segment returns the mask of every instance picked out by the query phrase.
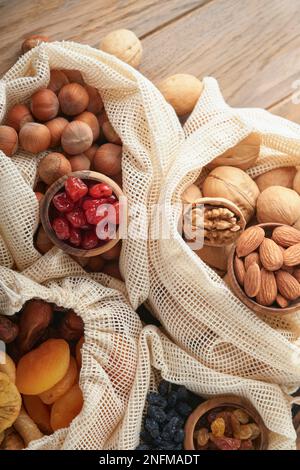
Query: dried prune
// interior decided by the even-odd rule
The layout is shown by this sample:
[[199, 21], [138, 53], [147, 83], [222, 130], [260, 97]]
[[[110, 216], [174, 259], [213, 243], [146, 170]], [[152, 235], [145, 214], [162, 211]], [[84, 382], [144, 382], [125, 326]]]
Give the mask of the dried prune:
[[166, 414], [163, 409], [157, 406], [151, 405], [148, 408], [148, 416], [152, 418], [158, 422], [158, 423], [162, 423], [166, 421]]
[[167, 399], [168, 403], [168, 407], [172, 408], [175, 407], [175, 406], [177, 402], [177, 397], [178, 399], [176, 391], [171, 391], [169, 394]]
[[149, 404], [158, 406], [162, 408], [165, 408], [167, 405], [167, 400], [156, 392], [150, 392], [147, 397], [148, 402]]
[[146, 418], [145, 421], [145, 428], [153, 438], [157, 438], [160, 434], [159, 425], [154, 419], [150, 418]]
[[173, 439], [175, 443], [182, 443], [184, 439], [185, 434], [183, 429], [179, 429], [175, 434], [173, 438]]

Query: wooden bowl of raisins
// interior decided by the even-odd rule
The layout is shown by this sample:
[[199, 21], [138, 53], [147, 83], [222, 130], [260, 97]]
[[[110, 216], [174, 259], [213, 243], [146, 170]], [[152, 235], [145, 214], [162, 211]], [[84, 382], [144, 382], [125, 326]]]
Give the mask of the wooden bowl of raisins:
[[41, 211], [41, 220], [44, 229], [51, 242], [70, 255], [81, 257], [89, 257], [99, 255], [111, 249], [120, 240], [120, 231], [124, 229], [127, 220], [126, 209], [126, 199], [120, 187], [112, 180], [105, 175], [87, 170], [74, 172], [64, 176], [51, 185], [44, 196]]
[[184, 450], [266, 450], [268, 447], [268, 431], [260, 415], [250, 402], [240, 397], [232, 395], [222, 395], [206, 401], [198, 406], [189, 417], [185, 426], [185, 431]]

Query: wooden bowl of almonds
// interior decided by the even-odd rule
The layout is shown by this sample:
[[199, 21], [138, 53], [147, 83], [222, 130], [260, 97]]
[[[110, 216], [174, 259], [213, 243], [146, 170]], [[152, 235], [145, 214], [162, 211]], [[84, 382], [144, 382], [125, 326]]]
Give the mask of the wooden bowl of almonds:
[[185, 431], [184, 450], [266, 450], [268, 447], [268, 431], [259, 414], [249, 401], [240, 397], [233, 395], [222, 395], [209, 400], [199, 405], [188, 418], [185, 427]]
[[266, 223], [252, 226], [244, 231], [231, 251], [228, 262], [228, 272], [229, 282], [234, 293], [245, 305], [258, 314], [275, 314], [286, 315], [300, 311], [300, 231], [290, 226], [276, 223]]

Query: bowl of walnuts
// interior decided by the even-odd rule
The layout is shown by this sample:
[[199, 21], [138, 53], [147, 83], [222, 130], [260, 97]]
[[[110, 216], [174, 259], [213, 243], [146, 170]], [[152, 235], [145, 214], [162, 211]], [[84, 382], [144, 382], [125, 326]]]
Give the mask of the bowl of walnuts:
[[290, 314], [299, 311], [300, 307], [300, 231], [291, 226], [275, 223], [265, 223], [252, 226], [243, 232], [231, 252], [228, 262], [228, 274], [231, 287], [236, 296], [248, 307], [258, 314]]

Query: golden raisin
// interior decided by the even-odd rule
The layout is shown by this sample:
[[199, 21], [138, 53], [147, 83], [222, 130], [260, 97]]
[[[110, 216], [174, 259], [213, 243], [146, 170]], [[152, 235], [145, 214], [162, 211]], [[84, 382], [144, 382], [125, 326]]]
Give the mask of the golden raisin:
[[216, 418], [211, 424], [211, 429], [213, 436], [218, 438], [224, 436], [225, 430], [225, 420], [222, 418]]
[[240, 409], [235, 409], [233, 412], [234, 415], [238, 420], [241, 424], [247, 424], [249, 421], [249, 416], [244, 410]]
[[255, 423], [250, 423], [249, 426], [251, 427], [252, 433], [251, 438], [249, 439], [254, 440], [258, 438], [260, 434], [260, 430], [259, 426]]
[[209, 440], [209, 433], [207, 428], [202, 428], [197, 431], [196, 436], [197, 446], [201, 447], [206, 446]]

